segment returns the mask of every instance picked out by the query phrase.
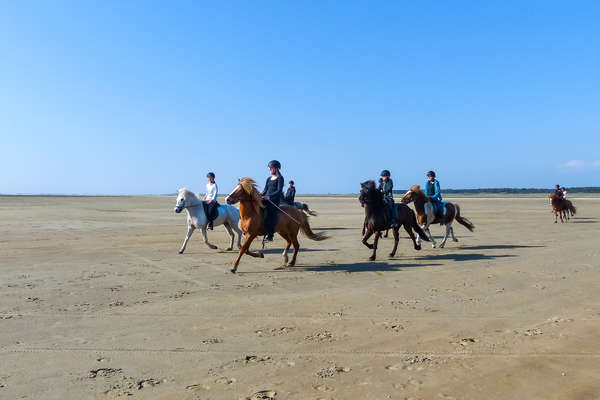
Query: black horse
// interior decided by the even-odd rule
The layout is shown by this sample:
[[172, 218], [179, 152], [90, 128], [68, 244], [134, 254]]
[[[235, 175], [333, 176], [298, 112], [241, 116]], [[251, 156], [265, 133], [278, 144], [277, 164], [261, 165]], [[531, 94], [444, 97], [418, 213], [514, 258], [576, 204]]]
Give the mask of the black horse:
[[[420, 250], [421, 246], [416, 243], [416, 238], [412, 230], [413, 229], [417, 232], [422, 239], [428, 241], [427, 237], [418, 224], [416, 218], [414, 211], [405, 204], [395, 204], [397, 213], [396, 221], [397, 227], [391, 228], [391, 218], [388, 214], [387, 210], [387, 206], [384, 202], [382, 193], [377, 189], [374, 181], [371, 180], [361, 183], [361, 191], [358, 199], [365, 210], [364, 236], [362, 242], [364, 245], [373, 250], [373, 253], [369, 260], [375, 260], [378, 241], [382, 231], [392, 228], [394, 236], [394, 246], [392, 251], [389, 256], [393, 258], [397, 249], [399, 238], [399, 227], [403, 226], [413, 242], [415, 250]], [[367, 241], [373, 233], [375, 235], [373, 244], [369, 244]]]

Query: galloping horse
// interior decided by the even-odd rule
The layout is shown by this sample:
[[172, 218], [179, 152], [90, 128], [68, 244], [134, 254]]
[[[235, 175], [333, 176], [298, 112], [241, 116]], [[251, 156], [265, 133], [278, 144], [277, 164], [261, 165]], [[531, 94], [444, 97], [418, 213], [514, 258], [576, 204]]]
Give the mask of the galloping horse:
[[[445, 214], [440, 218], [435, 215], [433, 205], [429, 198], [424, 194], [419, 185], [413, 185], [407, 193], [403, 197], [401, 201], [406, 204], [414, 201], [417, 214], [417, 219], [422, 228], [428, 235], [432, 242], [432, 247], [435, 248], [436, 244], [429, 230], [429, 225], [437, 223], [446, 227], [445, 235], [439, 247], [443, 249], [450, 233], [454, 242], [459, 242], [454, 234], [452, 224], [455, 220], [472, 232], [475, 226], [466, 218], [461, 216], [458, 204], [453, 204], [445, 201]], [[417, 236], [417, 243], [420, 243], [421, 236]]]
[[571, 201], [559, 197], [553, 193], [548, 195], [548, 197], [551, 201], [552, 207], [555, 217], [555, 223], [557, 223], [558, 216], [560, 216], [561, 223], [567, 221], [569, 218], [569, 212], [573, 217], [576, 213], [576, 209], [573, 205]]
[[[236, 272], [241, 258], [244, 253], [254, 257], [265, 258], [261, 252], [251, 252], [249, 249], [252, 242], [257, 236], [264, 234], [263, 217], [263, 199], [256, 187], [255, 181], [250, 178], [246, 177], [238, 179], [238, 184], [226, 198], [228, 204], [240, 203], [241, 226], [246, 238], [244, 243], [240, 250], [237, 258], [233, 264], [232, 273]], [[284, 266], [294, 266], [299, 249], [299, 243], [297, 239], [298, 231], [301, 230], [309, 238], [316, 241], [326, 240], [328, 237], [322, 233], [313, 233], [308, 222], [308, 216], [293, 206], [281, 205], [279, 210], [277, 224], [274, 230], [286, 240], [286, 246], [283, 252], [283, 260]], [[291, 262], [288, 263], [288, 250], [293, 243], [294, 253]]]
[[[382, 231], [390, 229], [391, 221], [386, 216], [386, 210], [387, 206], [384, 202], [382, 192], [377, 189], [374, 181], [371, 180], [361, 183], [361, 191], [358, 199], [365, 210], [365, 221], [363, 225], [364, 230], [362, 243], [374, 252], [368, 260], [373, 261], [376, 259], [376, 253], [378, 242]], [[414, 228], [417, 233], [423, 236], [425, 241], [429, 241], [425, 234], [418, 224], [414, 213], [406, 204], [395, 204], [397, 215], [396, 221], [397, 227], [393, 228], [394, 242], [394, 246], [392, 252], [388, 255], [392, 258], [395, 254], [397, 249], [399, 238], [399, 227], [402, 225], [412, 240], [414, 245], [415, 250], [420, 250], [421, 246], [416, 241], [412, 229]], [[369, 244], [367, 241], [373, 233], [375, 235], [373, 244]]]
[[[185, 250], [186, 246], [193, 232], [196, 228], [200, 228], [202, 232], [204, 242], [210, 249], [215, 249], [218, 247], [208, 242], [207, 233], [207, 227], [208, 221], [204, 209], [203, 202], [196, 194], [185, 188], [179, 190], [174, 211], [179, 214], [184, 208], [187, 213], [187, 223], [188, 227], [186, 236], [179, 252], [181, 255]], [[213, 226], [224, 225], [230, 235], [231, 241], [228, 250], [232, 250], [234, 243], [234, 230], [238, 236], [237, 245], [239, 249], [241, 246], [241, 237], [242, 233], [238, 226], [240, 218], [240, 213], [236, 208], [229, 205], [220, 205], [218, 208], [218, 216], [213, 222]]]

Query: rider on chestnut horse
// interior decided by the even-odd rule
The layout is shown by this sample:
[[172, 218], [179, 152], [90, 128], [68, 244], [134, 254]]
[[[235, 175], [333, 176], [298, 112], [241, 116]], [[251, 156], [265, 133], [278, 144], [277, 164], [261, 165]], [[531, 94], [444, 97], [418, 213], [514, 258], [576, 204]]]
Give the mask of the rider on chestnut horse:
[[428, 171], [427, 176], [428, 180], [425, 185], [425, 195], [429, 197], [430, 200], [434, 207], [434, 211], [437, 218], [443, 218], [444, 210], [439, 182], [436, 178], [436, 175], [434, 171]]

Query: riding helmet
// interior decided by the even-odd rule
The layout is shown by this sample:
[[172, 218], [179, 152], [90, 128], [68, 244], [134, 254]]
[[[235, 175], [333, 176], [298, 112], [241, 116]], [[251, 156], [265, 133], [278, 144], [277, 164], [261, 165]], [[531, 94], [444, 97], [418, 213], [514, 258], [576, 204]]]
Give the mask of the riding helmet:
[[435, 178], [436, 176], [435, 172], [433, 171], [428, 171], [427, 173], [427, 177], [429, 177], [430, 176]]
[[383, 176], [387, 177], [390, 177], [391, 175], [389, 170], [383, 170], [380, 175], [380, 176], [385, 177]]
[[212, 172], [208, 172], [210, 173], [207, 173], [206, 177], [209, 178], [213, 178], [213, 179], [215, 178], [215, 174]]
[[281, 169], [281, 165], [279, 161], [275, 160], [273, 160], [269, 162], [268, 165], [269, 168], [273, 167], [279, 169]]
[[292, 180], [290, 180], [289, 183], [293, 185], [294, 185], [294, 181]]

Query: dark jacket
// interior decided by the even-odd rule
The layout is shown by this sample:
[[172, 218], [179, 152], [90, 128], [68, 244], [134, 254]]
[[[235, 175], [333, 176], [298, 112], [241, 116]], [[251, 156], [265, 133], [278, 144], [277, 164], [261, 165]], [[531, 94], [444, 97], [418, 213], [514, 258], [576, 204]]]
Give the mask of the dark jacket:
[[288, 204], [293, 205], [294, 203], [295, 195], [296, 191], [295, 187], [291, 187], [289, 188], [288, 188], [284, 196], [283, 197], [283, 201]]
[[275, 180], [271, 180], [271, 176], [267, 178], [265, 186], [261, 194], [264, 196], [268, 195], [273, 203], [278, 204], [280, 203], [283, 195], [284, 178], [280, 173]]
[[391, 178], [388, 178], [386, 182], [382, 179], [380, 180], [378, 190], [382, 192], [386, 200], [390, 200], [390, 198], [393, 202], [393, 182]]

